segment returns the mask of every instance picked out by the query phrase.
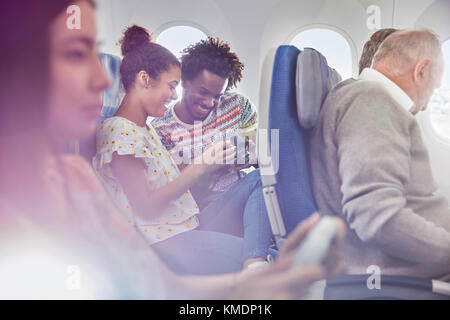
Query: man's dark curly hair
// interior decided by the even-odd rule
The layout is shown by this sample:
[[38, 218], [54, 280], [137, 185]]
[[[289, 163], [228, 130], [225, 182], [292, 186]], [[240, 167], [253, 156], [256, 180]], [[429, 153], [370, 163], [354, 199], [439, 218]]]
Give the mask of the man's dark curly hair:
[[208, 40], [203, 40], [184, 49], [181, 59], [182, 79], [185, 80], [193, 80], [201, 71], [205, 69], [221, 77], [228, 79], [228, 85], [226, 89], [227, 90], [235, 87], [242, 77], [242, 73], [244, 66], [235, 53], [230, 51], [230, 47], [228, 43], [222, 41], [217, 38], [208, 37]]

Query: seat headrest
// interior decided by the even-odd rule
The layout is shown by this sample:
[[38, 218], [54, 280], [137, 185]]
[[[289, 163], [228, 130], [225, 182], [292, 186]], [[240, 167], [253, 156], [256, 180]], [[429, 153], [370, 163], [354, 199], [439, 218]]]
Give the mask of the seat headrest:
[[111, 83], [110, 87], [104, 92], [103, 99], [103, 104], [101, 112], [101, 118], [107, 118], [113, 116], [116, 112], [120, 105], [123, 95], [121, 88], [120, 67], [121, 59], [117, 56], [105, 53], [101, 53], [99, 54], [102, 66], [110, 79]]
[[306, 48], [300, 52], [297, 58], [296, 88], [297, 106], [297, 114], [300, 125], [305, 129], [310, 129], [314, 127], [317, 121], [321, 107], [328, 93], [332, 87], [342, 80], [341, 76], [334, 69], [329, 67], [326, 59], [321, 53], [314, 49], [310, 48]]

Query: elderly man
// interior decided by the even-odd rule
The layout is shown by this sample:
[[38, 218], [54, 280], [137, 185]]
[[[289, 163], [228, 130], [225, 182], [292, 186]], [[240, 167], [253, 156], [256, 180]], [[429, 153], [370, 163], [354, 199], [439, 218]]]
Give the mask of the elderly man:
[[365, 68], [357, 80], [349, 79], [337, 85], [329, 94], [324, 104], [318, 123], [311, 136], [310, 151], [313, 189], [318, 206], [322, 214], [344, 216], [350, 230], [344, 244], [344, 258], [349, 273], [364, 274], [371, 265], [377, 265], [385, 275], [404, 275], [440, 278], [450, 273], [450, 212], [446, 198], [435, 193], [436, 187], [432, 174], [427, 150], [422, 140], [419, 125], [413, 115], [425, 108], [435, 88], [439, 87], [443, 68], [443, 58], [439, 42], [435, 35], [428, 31], [399, 31], [392, 34], [382, 43], [375, 56], [371, 68]]

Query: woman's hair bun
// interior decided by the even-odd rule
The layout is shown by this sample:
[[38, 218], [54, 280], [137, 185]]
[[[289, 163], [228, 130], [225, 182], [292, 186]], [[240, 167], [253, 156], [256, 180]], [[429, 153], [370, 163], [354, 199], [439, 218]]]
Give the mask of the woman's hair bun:
[[124, 30], [123, 36], [119, 42], [121, 46], [121, 51], [123, 56], [152, 41], [151, 35], [148, 30], [142, 27], [135, 25], [131, 26]]

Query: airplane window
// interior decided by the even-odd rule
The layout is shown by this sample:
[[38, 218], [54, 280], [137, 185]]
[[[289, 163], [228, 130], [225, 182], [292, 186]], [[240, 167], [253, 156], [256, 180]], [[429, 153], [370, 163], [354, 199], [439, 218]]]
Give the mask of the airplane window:
[[340, 33], [329, 29], [321, 28], [316, 28], [303, 31], [296, 35], [290, 43], [301, 50], [306, 47], [313, 48], [322, 53], [326, 58], [330, 67], [334, 68], [342, 76], [343, 80], [352, 76], [352, 55], [349, 43]]
[[[170, 50], [177, 58], [181, 58], [182, 50], [186, 48], [190, 45], [202, 40], [207, 39], [207, 35], [202, 31], [197, 28], [189, 26], [173, 26], [162, 31], [156, 39], [156, 43], [160, 44]], [[176, 90], [179, 100], [181, 99], [181, 95], [182, 91], [181, 85], [179, 85]]]
[[197, 28], [189, 26], [175, 26], [166, 29], [160, 33], [156, 40], [157, 43], [167, 48], [180, 59], [182, 50], [190, 45], [207, 38], [207, 35], [202, 31]]
[[444, 59], [445, 65], [444, 74], [442, 79], [442, 83], [441, 87], [437, 89], [431, 99], [429, 106], [431, 123], [434, 130], [441, 138], [450, 143], [450, 38], [443, 43], [442, 48]]

